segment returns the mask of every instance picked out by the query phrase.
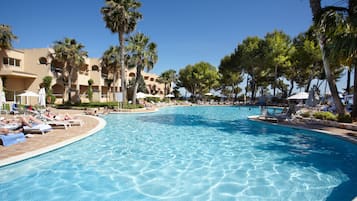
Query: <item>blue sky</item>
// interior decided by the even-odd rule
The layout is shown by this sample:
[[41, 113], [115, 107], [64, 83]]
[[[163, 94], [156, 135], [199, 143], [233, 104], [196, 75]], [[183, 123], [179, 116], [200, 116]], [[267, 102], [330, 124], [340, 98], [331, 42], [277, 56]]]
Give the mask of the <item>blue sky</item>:
[[[312, 22], [312, 18], [308, 0], [174, 0], [141, 0], [142, 6], [139, 10], [143, 15], [143, 19], [138, 24], [136, 31], [142, 32], [150, 37], [150, 40], [158, 45], [159, 61], [151, 72], [159, 74], [166, 70], [171, 69], [179, 70], [189, 64], [194, 64], [201, 61], [206, 61], [217, 67], [223, 57], [233, 52], [235, 47], [248, 36], [255, 36], [264, 37], [267, 33], [276, 30], [281, 30], [293, 37], [307, 30]], [[104, 0], [11, 0], [1, 1], [0, 23], [11, 25], [14, 34], [20, 38], [12, 44], [16, 48], [34, 48], [51, 47], [54, 41], [61, 40], [65, 37], [71, 37], [83, 44], [90, 57], [101, 57], [102, 53], [111, 45], [118, 45], [118, 36], [113, 34], [106, 28], [99, 9], [104, 6]], [[337, 0], [328, 0], [332, 2], [341, 2]]]

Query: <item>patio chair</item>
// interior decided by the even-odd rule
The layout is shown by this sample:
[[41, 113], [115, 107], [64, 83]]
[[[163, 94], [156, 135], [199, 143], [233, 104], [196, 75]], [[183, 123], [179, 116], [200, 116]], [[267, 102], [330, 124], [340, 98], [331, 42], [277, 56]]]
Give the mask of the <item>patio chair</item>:
[[3, 147], [4, 146], [8, 146], [22, 142], [26, 141], [26, 137], [25, 137], [24, 133], [11, 133], [7, 134], [0, 134], [0, 138], [2, 142]]
[[30, 128], [30, 126], [23, 126], [24, 132], [25, 133], [41, 133], [43, 135], [47, 132], [51, 131], [52, 130], [52, 126], [48, 124], [32, 124]]
[[65, 121], [51, 120], [44, 120], [45, 123], [53, 127], [63, 127], [64, 129], [68, 129], [68, 127], [71, 127], [71, 123]]

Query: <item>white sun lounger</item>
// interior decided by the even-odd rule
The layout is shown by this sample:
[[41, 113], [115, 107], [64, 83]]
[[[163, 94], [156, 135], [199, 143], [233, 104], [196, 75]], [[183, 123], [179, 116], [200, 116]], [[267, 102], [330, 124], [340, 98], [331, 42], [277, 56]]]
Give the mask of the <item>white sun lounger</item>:
[[24, 126], [23, 129], [24, 129], [24, 133], [41, 133], [42, 135], [51, 130], [52, 130], [52, 126], [48, 124], [34, 124], [30, 127], [31, 126]]

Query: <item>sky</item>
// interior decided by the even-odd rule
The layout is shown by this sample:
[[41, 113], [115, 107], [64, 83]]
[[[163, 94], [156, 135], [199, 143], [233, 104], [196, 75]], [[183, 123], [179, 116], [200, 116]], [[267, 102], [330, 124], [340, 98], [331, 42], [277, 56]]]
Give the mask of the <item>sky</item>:
[[[166, 70], [173, 69], [177, 71], [185, 66], [204, 61], [218, 67], [222, 58], [232, 53], [239, 43], [249, 36], [257, 36], [263, 38], [267, 33], [276, 30], [282, 30], [293, 38], [302, 32], [306, 31], [312, 23], [312, 15], [308, 0], [138, 0], [143, 4], [139, 10], [144, 18], [138, 22], [135, 32], [141, 32], [148, 36], [151, 42], [157, 43], [158, 49], [158, 61], [150, 72], [160, 74]], [[3, 0], [1, 3], [0, 24], [11, 25], [13, 33], [19, 38], [13, 42], [14, 49], [52, 47], [55, 41], [62, 40], [66, 37], [73, 38], [84, 45], [89, 57], [100, 58], [105, 50], [112, 45], [118, 45], [118, 36], [106, 28], [100, 9], [105, 5], [103, 0]], [[342, 0], [324, 0], [323, 3], [329, 3], [338, 4]]]

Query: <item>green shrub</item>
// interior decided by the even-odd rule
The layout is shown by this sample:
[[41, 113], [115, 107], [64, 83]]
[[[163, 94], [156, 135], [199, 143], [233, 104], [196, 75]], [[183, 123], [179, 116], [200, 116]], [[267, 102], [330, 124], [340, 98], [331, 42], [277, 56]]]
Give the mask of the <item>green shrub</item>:
[[313, 117], [317, 118], [315, 119], [329, 120], [333, 121], [337, 121], [337, 119], [336, 115], [332, 114], [334, 113], [328, 112], [317, 112], [313, 114]]
[[[106, 107], [112, 109], [118, 107], [118, 102], [92, 102], [88, 103], [72, 104], [66, 104], [58, 105], [57, 108], [62, 108], [62, 109], [66, 108], [69, 109], [73, 107], [71, 106], [75, 106], [77, 108], [91, 108]], [[132, 109], [143, 108], [144, 106], [139, 104], [133, 105], [135, 104], [124, 104], [123, 107], [123, 109]]]
[[148, 97], [144, 99], [148, 102], [156, 102], [154, 103], [160, 102], [160, 98], [156, 97]]
[[337, 121], [337, 116], [330, 112], [329, 112], [327, 113], [326, 114], [326, 120], [335, 121]]
[[344, 115], [339, 115], [337, 116], [337, 120], [338, 122], [347, 123], [352, 123], [352, 118], [350, 114], [342, 114]]
[[124, 104], [123, 107], [125, 109], [134, 109], [143, 108], [144, 106], [140, 104]]

